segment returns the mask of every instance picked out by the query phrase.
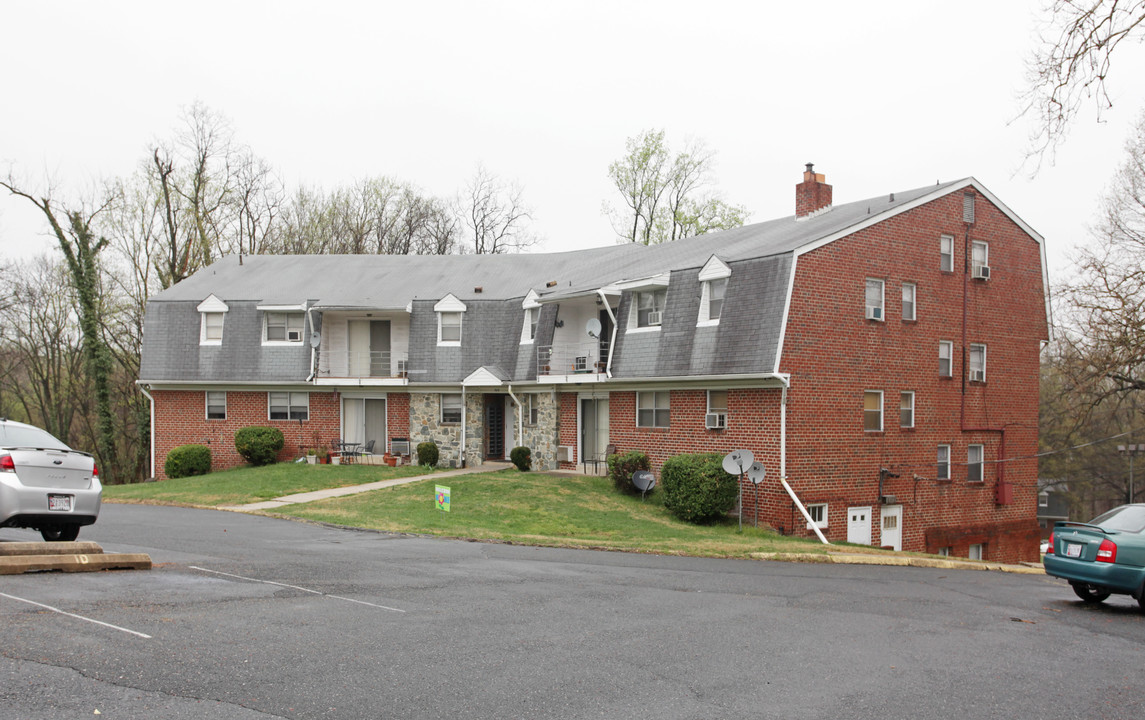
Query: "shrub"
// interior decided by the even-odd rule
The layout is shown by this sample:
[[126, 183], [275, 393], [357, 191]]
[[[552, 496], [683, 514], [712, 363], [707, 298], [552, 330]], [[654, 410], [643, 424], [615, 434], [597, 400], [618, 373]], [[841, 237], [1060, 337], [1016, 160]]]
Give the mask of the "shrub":
[[722, 455], [715, 453], [683, 454], [667, 459], [661, 471], [661, 482], [664, 492], [664, 506], [682, 520], [695, 523], [708, 522], [725, 514], [736, 504], [738, 493], [738, 478], [725, 472], [722, 467]]
[[257, 426], [249, 426], [236, 431], [235, 440], [236, 451], [249, 463], [256, 466], [266, 465], [274, 462], [280, 450], [284, 447], [285, 439], [282, 431], [276, 428]]
[[524, 446], [519, 446], [512, 449], [510, 453], [510, 459], [519, 471], [525, 472], [531, 470], [531, 449]]
[[173, 479], [207, 474], [211, 471], [212, 455], [209, 447], [197, 444], [189, 444], [172, 448], [168, 453], [164, 467], [167, 477]]
[[615, 454], [608, 456], [607, 461], [609, 476], [617, 490], [627, 494], [640, 495], [641, 491], [634, 486], [631, 481], [633, 474], [638, 470], [651, 470], [650, 458], [644, 453], [637, 451], [630, 451], [622, 454]]
[[428, 466], [436, 466], [439, 458], [439, 451], [437, 445], [431, 441], [426, 441], [418, 444], [416, 449], [419, 465]]

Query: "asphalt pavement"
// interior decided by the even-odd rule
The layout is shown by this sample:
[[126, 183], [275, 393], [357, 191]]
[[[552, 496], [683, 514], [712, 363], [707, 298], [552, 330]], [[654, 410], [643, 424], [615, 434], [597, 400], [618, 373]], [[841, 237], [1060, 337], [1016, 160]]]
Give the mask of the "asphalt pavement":
[[[98, 716], [112, 718], [888, 718], [1139, 717], [1145, 701], [1140, 647], [1145, 640], [1145, 618], [1132, 599], [1115, 597], [1102, 607], [1083, 606], [1059, 580], [1042, 576], [927, 568], [840, 565], [690, 558], [516, 546], [355, 531], [232, 512], [108, 504], [98, 523], [80, 534], [111, 552], [147, 552], [154, 570], [79, 574], [45, 573], [0, 577], [0, 716], [34, 720]], [[34, 539], [26, 531], [0, 530], [0, 541]]]

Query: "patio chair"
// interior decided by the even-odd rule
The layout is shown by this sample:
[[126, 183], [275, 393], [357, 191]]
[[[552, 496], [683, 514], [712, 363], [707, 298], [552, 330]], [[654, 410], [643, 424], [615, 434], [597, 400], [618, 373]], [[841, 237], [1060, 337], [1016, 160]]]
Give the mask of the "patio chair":
[[373, 438], [365, 443], [365, 445], [356, 451], [356, 455], [360, 457], [365, 456], [372, 456], [376, 441]]

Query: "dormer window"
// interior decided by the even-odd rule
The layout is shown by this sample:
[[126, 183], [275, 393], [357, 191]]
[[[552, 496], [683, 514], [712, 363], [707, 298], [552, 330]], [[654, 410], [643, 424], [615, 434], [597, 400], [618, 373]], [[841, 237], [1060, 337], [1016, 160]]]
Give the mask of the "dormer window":
[[701, 293], [699, 314], [696, 326], [718, 325], [722, 313], [728, 282], [731, 272], [729, 266], [713, 254], [699, 273], [698, 278], [701, 284]]
[[267, 311], [265, 315], [265, 342], [276, 342], [301, 343], [303, 339], [303, 334], [305, 323], [305, 314], [301, 312], [285, 312]]
[[221, 345], [222, 341], [225, 313], [229, 310], [228, 306], [212, 294], [196, 308], [201, 313], [200, 345]]
[[666, 290], [637, 292], [635, 297], [637, 312], [637, 328], [646, 328], [659, 327], [662, 323], [666, 294]]
[[537, 293], [531, 289], [521, 305], [524, 311], [523, 325], [521, 335], [520, 344], [530, 344], [535, 340], [538, 324], [541, 306], [537, 301]]
[[438, 346], [460, 346], [462, 337], [463, 315], [466, 310], [466, 305], [453, 295], [449, 294], [435, 305], [434, 309], [438, 316]]

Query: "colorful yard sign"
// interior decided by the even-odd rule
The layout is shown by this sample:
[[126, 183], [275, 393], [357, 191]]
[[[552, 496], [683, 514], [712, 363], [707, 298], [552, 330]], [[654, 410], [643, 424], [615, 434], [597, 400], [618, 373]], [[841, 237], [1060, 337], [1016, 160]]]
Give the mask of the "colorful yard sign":
[[446, 512], [450, 512], [450, 488], [445, 486], [435, 486], [435, 491], [436, 505], [437, 509]]

